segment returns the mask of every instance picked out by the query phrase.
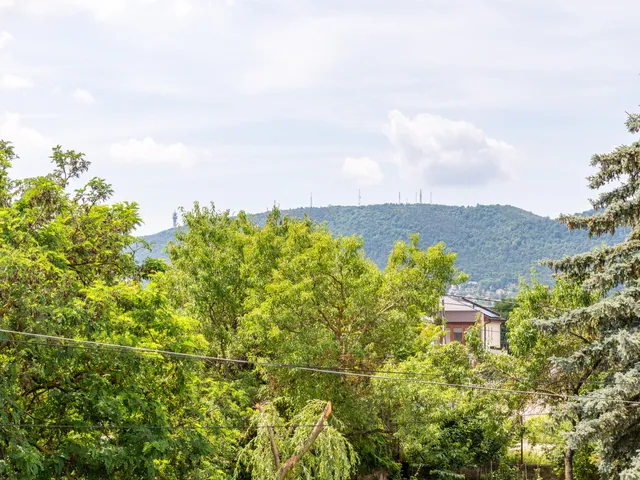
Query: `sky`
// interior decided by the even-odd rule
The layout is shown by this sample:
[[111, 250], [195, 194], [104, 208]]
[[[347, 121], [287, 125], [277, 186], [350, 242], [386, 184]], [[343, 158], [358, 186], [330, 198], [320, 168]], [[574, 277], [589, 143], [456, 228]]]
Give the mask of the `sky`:
[[625, 111], [636, 111], [640, 99], [639, 14], [638, 0], [465, 0], [0, 0], [0, 138], [13, 142], [20, 157], [13, 168], [15, 178], [48, 173], [51, 147], [57, 145], [83, 152], [92, 163], [90, 175], [106, 178], [116, 190], [115, 199], [138, 202], [145, 223], [137, 233], [146, 234], [170, 228], [174, 209], [213, 201], [218, 209], [264, 211], [277, 203], [282, 209], [310, 205], [342, 205], [368, 204], [413, 201], [421, 188], [425, 203], [432, 191], [433, 203], [454, 205], [509, 204], [546, 216], [585, 211], [593, 194], [586, 188], [590, 157], [635, 140], [624, 129]]

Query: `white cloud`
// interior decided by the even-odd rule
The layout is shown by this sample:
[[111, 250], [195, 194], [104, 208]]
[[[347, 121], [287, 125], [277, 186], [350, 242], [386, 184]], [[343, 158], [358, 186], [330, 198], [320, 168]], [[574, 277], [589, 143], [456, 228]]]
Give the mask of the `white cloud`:
[[96, 100], [92, 94], [88, 91], [84, 89], [78, 88], [72, 94], [72, 98], [78, 102], [88, 105], [95, 104]]
[[27, 78], [12, 74], [4, 74], [0, 79], [0, 89], [11, 90], [15, 90], [33, 88], [34, 84], [32, 80]]
[[386, 133], [395, 150], [394, 159], [400, 169], [401, 176], [409, 180], [418, 179], [429, 185], [449, 185], [453, 186], [480, 185], [508, 177], [515, 155], [515, 149], [505, 142], [488, 137], [483, 131], [469, 122], [452, 120], [436, 115], [424, 113], [410, 118], [395, 110], [390, 112]]
[[206, 151], [186, 146], [182, 143], [167, 144], [157, 143], [152, 137], [147, 137], [142, 140], [135, 139], [131, 139], [125, 142], [112, 144], [110, 148], [110, 153], [113, 158], [127, 162], [133, 163], [156, 164], [176, 164], [186, 167], [191, 166], [204, 156], [209, 155]]
[[18, 153], [26, 151], [41, 151], [49, 149], [54, 145], [49, 139], [33, 128], [28, 127], [23, 124], [21, 115], [9, 112], [5, 112], [4, 117], [0, 117], [0, 139], [12, 142], [15, 146]]
[[9, 32], [5, 31], [0, 31], [0, 49], [4, 48], [5, 47], [14, 40], [14, 37]]
[[353, 180], [363, 185], [372, 185], [379, 184], [382, 180], [384, 176], [379, 164], [370, 158], [366, 157], [360, 157], [358, 158], [350, 157], [345, 158], [341, 172], [343, 176], [348, 179]]

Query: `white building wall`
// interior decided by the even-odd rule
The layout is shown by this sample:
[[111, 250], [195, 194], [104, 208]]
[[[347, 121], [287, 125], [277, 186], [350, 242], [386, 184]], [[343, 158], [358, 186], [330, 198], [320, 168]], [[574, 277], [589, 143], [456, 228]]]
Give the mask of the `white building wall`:
[[482, 341], [486, 348], [490, 348], [501, 349], [501, 333], [500, 322], [490, 322], [483, 325], [481, 331], [481, 337]]

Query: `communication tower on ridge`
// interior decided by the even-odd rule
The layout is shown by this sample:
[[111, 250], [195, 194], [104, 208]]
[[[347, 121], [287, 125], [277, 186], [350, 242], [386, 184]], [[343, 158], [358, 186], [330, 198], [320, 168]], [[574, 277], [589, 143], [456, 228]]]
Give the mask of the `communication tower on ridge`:
[[174, 229], [177, 228], [178, 224], [178, 216], [176, 211], [174, 211], [173, 214], [172, 218], [173, 220], [173, 227]]

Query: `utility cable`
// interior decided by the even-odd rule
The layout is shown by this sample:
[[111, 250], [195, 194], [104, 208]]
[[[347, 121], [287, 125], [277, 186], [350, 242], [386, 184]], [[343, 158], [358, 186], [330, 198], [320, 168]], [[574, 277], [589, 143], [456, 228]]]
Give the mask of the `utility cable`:
[[177, 357], [197, 360], [240, 364], [276, 368], [283, 368], [327, 374], [391, 381], [402, 381], [444, 387], [483, 391], [487, 391], [553, 398], [558, 398], [566, 400], [589, 400], [598, 398], [602, 400], [613, 401], [634, 406], [640, 406], [640, 402], [636, 401], [612, 398], [600, 395], [571, 395], [533, 390], [521, 390], [474, 384], [461, 384], [449, 382], [435, 381], [406, 376], [402, 377], [383, 375], [379, 375], [350, 371], [336, 370], [321, 366], [305, 366], [237, 359], [183, 353], [140, 347], [127, 346], [84, 340], [78, 340], [62, 337], [0, 329], [0, 333], [29, 336], [30, 337], [60, 341], [65, 341], [102, 348]]

